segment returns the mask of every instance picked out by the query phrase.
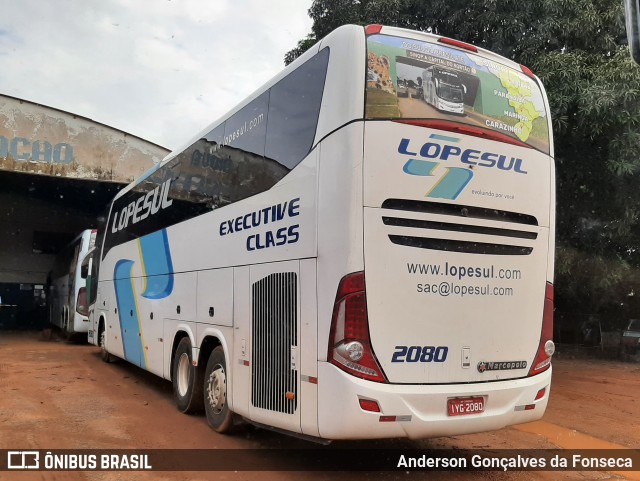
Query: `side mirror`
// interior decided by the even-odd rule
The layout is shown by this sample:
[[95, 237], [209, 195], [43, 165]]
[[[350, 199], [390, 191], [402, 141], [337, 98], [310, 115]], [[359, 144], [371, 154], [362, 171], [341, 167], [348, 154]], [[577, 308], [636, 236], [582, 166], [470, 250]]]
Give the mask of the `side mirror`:
[[625, 12], [627, 36], [630, 51], [632, 58], [636, 63], [640, 64], [640, 11], [639, 0], [625, 0]]

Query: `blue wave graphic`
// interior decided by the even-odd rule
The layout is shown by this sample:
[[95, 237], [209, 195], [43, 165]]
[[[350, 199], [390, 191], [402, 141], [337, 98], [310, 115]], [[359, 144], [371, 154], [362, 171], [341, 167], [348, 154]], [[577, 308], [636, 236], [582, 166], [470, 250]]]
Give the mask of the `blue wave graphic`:
[[[441, 176], [438, 181], [425, 196], [432, 198], [439, 198], [453, 200], [462, 192], [473, 176], [473, 172], [469, 169], [453, 167], [443, 167]], [[410, 175], [430, 177], [435, 175], [434, 171], [441, 163], [416, 159], [410, 159], [405, 164], [403, 168], [404, 172]]]
[[[114, 269], [114, 284], [125, 359], [144, 368], [147, 364], [143, 333], [139, 315], [133, 276], [134, 261], [127, 259], [122, 259], [117, 262]], [[145, 282], [145, 286], [141, 295], [145, 298], [154, 300], [168, 297], [172, 292], [174, 283], [173, 268], [166, 231], [165, 229], [138, 239], [141, 265]]]

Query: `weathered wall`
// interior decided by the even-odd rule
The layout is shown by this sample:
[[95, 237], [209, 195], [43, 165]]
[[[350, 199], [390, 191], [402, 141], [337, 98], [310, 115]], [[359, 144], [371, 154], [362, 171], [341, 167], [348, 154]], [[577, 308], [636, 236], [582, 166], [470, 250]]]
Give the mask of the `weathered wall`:
[[76, 115], [11, 97], [0, 95], [0, 170], [77, 178], [122, 182], [128, 183], [164, 158], [170, 152], [165, 148], [118, 130]]

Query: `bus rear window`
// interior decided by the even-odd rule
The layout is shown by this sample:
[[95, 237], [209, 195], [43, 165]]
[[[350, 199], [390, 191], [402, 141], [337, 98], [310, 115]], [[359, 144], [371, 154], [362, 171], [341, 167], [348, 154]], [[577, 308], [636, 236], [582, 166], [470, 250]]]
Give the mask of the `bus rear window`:
[[548, 115], [542, 93], [535, 81], [521, 72], [478, 53], [465, 52], [436, 43], [378, 34], [367, 37], [366, 119], [444, 119], [489, 129], [508, 135], [545, 153], [549, 153]]

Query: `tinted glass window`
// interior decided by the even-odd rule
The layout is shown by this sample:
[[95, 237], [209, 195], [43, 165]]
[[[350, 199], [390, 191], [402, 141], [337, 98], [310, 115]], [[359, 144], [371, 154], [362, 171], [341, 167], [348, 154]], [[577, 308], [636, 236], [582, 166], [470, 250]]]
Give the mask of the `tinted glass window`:
[[302, 65], [179, 154], [170, 162], [152, 173], [129, 192], [115, 201], [107, 227], [103, 258], [111, 247], [140, 237], [270, 189], [306, 156], [312, 147], [317, 125], [329, 54], [326, 49]]
[[157, 170], [133, 189], [115, 201], [107, 228], [103, 258], [111, 247], [137, 238], [209, 211], [214, 207], [207, 197], [198, 192], [197, 187], [200, 183], [191, 174], [191, 159], [185, 151], [164, 166]]
[[249, 154], [253, 154], [261, 157], [264, 156], [268, 115], [269, 90], [262, 94], [236, 113], [225, 122], [224, 138], [223, 141], [224, 145], [240, 150]]
[[225, 124], [221, 124], [208, 133], [179, 155], [181, 184], [171, 187], [183, 190], [181, 194], [173, 193], [177, 198], [202, 203], [210, 203], [212, 208], [228, 204], [230, 200], [226, 187], [230, 182], [230, 178], [234, 170], [233, 162], [223, 151], [223, 141]]
[[309, 152], [313, 145], [319, 114], [326, 75], [329, 56], [329, 49], [325, 48], [286, 77], [272, 87], [269, 103], [266, 150], [266, 157], [277, 161], [290, 169], [296, 166]]

